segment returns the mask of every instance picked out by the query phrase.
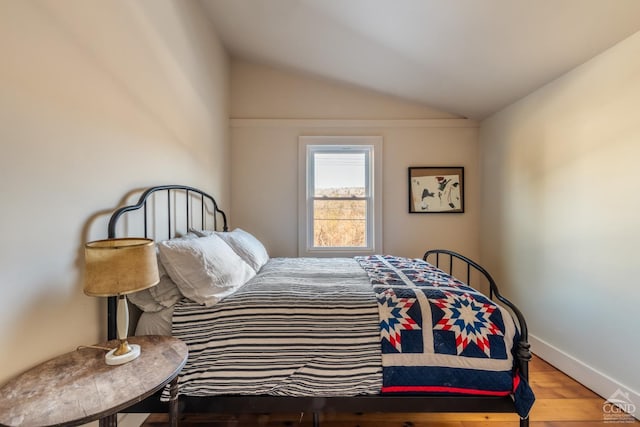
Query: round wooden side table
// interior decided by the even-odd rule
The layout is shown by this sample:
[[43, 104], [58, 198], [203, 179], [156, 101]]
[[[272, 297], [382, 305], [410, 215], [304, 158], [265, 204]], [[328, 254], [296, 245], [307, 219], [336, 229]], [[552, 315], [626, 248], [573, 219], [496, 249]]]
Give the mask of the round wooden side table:
[[[121, 365], [111, 366], [104, 363], [105, 350], [83, 347], [45, 362], [21, 374], [0, 387], [0, 425], [13, 426], [75, 426], [99, 419], [102, 427], [117, 425], [115, 414], [153, 394], [171, 382], [171, 393], [170, 413], [172, 426], [177, 425], [177, 377], [187, 360], [188, 352], [186, 344], [176, 338], [160, 336], [130, 337], [128, 341], [141, 346], [141, 354], [137, 359]], [[113, 348], [118, 341], [111, 341], [99, 345]]]

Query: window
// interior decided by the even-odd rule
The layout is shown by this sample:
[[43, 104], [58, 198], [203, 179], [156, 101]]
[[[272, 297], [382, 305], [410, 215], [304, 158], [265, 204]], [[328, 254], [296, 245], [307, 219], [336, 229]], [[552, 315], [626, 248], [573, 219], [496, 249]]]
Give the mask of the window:
[[300, 157], [299, 248], [299, 256], [343, 256], [361, 254], [380, 253], [381, 204], [380, 161], [383, 140], [379, 137], [300, 137]]

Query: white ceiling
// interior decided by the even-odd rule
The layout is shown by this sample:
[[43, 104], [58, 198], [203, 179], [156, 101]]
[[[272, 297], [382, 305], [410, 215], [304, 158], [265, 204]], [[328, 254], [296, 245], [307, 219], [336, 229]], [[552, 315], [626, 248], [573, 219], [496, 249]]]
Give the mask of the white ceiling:
[[224, 45], [234, 57], [295, 70], [401, 97], [469, 118], [482, 119], [538, 88], [640, 30], [640, 0], [202, 0]]

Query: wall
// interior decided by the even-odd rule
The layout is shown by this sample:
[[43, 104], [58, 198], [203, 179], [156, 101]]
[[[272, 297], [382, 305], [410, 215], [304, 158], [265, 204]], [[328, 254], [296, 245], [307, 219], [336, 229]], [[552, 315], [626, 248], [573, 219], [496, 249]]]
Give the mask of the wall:
[[[477, 159], [477, 123], [431, 109], [427, 106], [403, 102], [397, 99], [285, 70], [276, 70], [266, 66], [236, 60], [232, 62], [231, 95], [232, 185], [231, 223], [252, 232], [264, 242], [272, 256], [297, 256], [297, 234], [298, 136], [303, 135], [383, 135], [383, 252], [420, 258], [427, 248], [444, 247], [458, 250], [472, 257], [478, 256], [479, 189]], [[408, 184], [407, 167], [428, 165], [464, 166], [466, 182], [466, 214], [408, 214]]]
[[638, 306], [640, 299], [638, 250], [640, 198], [640, 174], [637, 163], [640, 158], [640, 55], [640, 32], [484, 121], [480, 133], [483, 177], [483, 198], [481, 228], [481, 258], [504, 285], [504, 293], [515, 300], [528, 318], [533, 344], [533, 350], [606, 398], [619, 388], [632, 392], [636, 406], [640, 403], [640, 352]]
[[0, 138], [3, 152], [0, 157], [1, 233], [4, 242], [0, 247], [0, 286], [3, 299], [0, 321], [0, 382], [50, 357], [105, 338], [105, 300], [85, 296], [82, 291], [83, 242], [106, 237], [105, 215], [123, 202], [123, 196], [131, 190], [155, 184], [180, 183], [201, 187], [229, 204], [228, 84], [229, 60], [198, 3], [175, 0], [68, 0], [0, 1]]

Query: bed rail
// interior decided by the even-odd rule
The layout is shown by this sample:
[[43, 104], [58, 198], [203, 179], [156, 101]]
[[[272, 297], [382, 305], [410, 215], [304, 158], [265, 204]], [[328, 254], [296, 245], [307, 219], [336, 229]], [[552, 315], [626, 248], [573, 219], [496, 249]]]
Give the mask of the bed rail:
[[[194, 211], [194, 204], [199, 207], [200, 227], [218, 230], [218, 215], [222, 221], [222, 231], [228, 231], [227, 215], [221, 210], [213, 197], [199, 189], [182, 185], [162, 185], [148, 188], [140, 196], [136, 203], [121, 207], [115, 211], [110, 218], [108, 225], [108, 238], [123, 237], [129, 236], [117, 236], [119, 223], [130, 213], [142, 210], [143, 237], [152, 238], [148, 219], [150, 210], [149, 203], [155, 195], [166, 193], [166, 210], [167, 232], [168, 238], [175, 237], [177, 229], [187, 230], [193, 226], [193, 216], [198, 214]], [[116, 323], [116, 317], [117, 297], [109, 297], [107, 311], [107, 333], [108, 339], [115, 339], [117, 334]], [[177, 206], [177, 194], [184, 194], [184, 203], [182, 207]], [[184, 209], [185, 215], [181, 217], [175, 214], [178, 209]], [[157, 212], [152, 212], [152, 216], [157, 216]], [[207, 226], [209, 217], [212, 222]]]
[[522, 378], [528, 381], [528, 363], [532, 357], [528, 340], [528, 328], [524, 317], [520, 310], [510, 301], [501, 294], [495, 281], [488, 271], [472, 260], [464, 256], [453, 251], [442, 249], [433, 249], [426, 252], [423, 257], [423, 260], [429, 262], [444, 271], [453, 276], [453, 272], [456, 260], [462, 263], [466, 272], [466, 278], [465, 283], [472, 287], [473, 271], [477, 272], [485, 279], [489, 286], [489, 295], [490, 299], [496, 299], [506, 306], [516, 317], [519, 328], [520, 338], [515, 353], [516, 362]]

